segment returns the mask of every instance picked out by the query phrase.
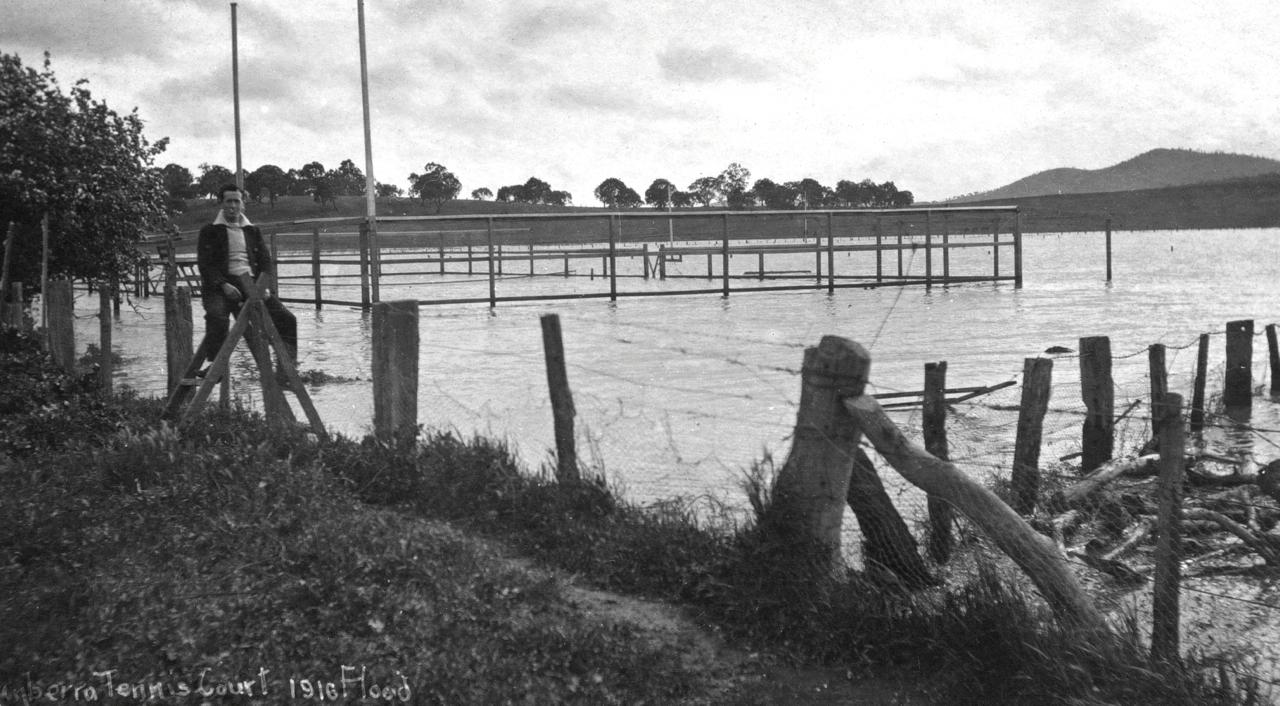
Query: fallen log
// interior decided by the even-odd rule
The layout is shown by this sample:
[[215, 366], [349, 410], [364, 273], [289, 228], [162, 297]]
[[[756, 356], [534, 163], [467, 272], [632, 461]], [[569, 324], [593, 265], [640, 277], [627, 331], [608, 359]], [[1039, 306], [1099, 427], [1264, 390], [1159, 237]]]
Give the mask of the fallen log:
[[1159, 460], [1158, 453], [1131, 459], [1122, 459], [1109, 461], [1100, 466], [1083, 479], [1067, 489], [1054, 493], [1047, 505], [1052, 512], [1058, 513], [1078, 505], [1103, 486], [1122, 475], [1131, 475], [1140, 470], [1145, 470], [1147, 466], [1154, 466]]
[[1223, 514], [1202, 508], [1184, 508], [1183, 513], [1183, 519], [1215, 522], [1222, 529], [1236, 536], [1263, 559], [1269, 565], [1280, 565], [1280, 538], [1257, 533], [1235, 522]]
[[888, 417], [875, 399], [864, 395], [844, 399], [845, 407], [877, 451], [908, 481], [930, 494], [948, 502], [983, 530], [1006, 555], [1012, 559], [1033, 582], [1056, 615], [1065, 622], [1100, 635], [1110, 633], [1109, 625], [1067, 567], [1065, 558], [1050, 541], [1035, 532], [1025, 520], [989, 490], [948, 462], [940, 460], [909, 441]]

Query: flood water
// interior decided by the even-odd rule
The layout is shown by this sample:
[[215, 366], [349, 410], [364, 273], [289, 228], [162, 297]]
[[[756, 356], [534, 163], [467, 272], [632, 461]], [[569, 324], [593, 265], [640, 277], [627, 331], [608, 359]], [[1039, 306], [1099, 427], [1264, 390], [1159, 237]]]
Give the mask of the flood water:
[[[1147, 345], [1165, 343], [1171, 388], [1190, 400], [1198, 334], [1211, 333], [1209, 392], [1221, 390], [1225, 323], [1237, 319], [1255, 319], [1254, 387], [1270, 382], [1263, 326], [1280, 318], [1280, 229], [1116, 233], [1113, 237], [1113, 282], [1105, 282], [1105, 242], [1102, 234], [1024, 235], [1024, 287], [1007, 282], [921, 287], [693, 295], [517, 303], [426, 306], [421, 307], [419, 414], [424, 425], [505, 439], [532, 469], [548, 462], [554, 442], [538, 316], [552, 312], [560, 315], [577, 422], [579, 456], [638, 501], [707, 495], [736, 505], [741, 472], [767, 453], [785, 459], [799, 394], [802, 351], [829, 333], [859, 341], [872, 354], [871, 392], [921, 390], [925, 362], [946, 361], [948, 387], [987, 385], [1020, 378], [1024, 360], [1057, 345], [1073, 351], [1055, 357], [1044, 460], [1078, 451], [1082, 408], [1076, 350], [1081, 336], [1110, 336], [1118, 412], [1149, 395]], [[301, 367], [360, 381], [316, 386], [310, 392], [329, 430], [361, 436], [371, 428], [370, 315], [355, 308], [290, 304], [299, 321]], [[948, 428], [952, 460], [980, 475], [1008, 469], [1020, 389], [1016, 386], [956, 406]], [[130, 302], [115, 323], [115, 349], [125, 359], [118, 381], [146, 395], [164, 395], [163, 302], [157, 297]], [[449, 297], [487, 292], [487, 275], [383, 277], [381, 299]], [[603, 278], [513, 277], [510, 263], [498, 295], [609, 290]], [[1280, 434], [1248, 431], [1215, 436], [1218, 443], [1248, 447], [1261, 462], [1280, 456]], [[633, 277], [618, 284], [621, 292], [719, 286], [719, 279], [645, 280]], [[1140, 444], [1150, 412], [1143, 402], [1120, 424], [1117, 450]], [[1278, 406], [1260, 391], [1255, 398], [1253, 427], [1280, 430]], [[96, 304], [81, 294], [78, 338], [83, 344], [97, 339]], [[237, 398], [255, 406], [247, 353], [237, 350]], [[869, 253], [837, 253], [836, 273], [875, 270]], [[789, 262], [768, 261], [767, 270], [812, 269], [813, 256], [795, 254]], [[907, 274], [924, 274], [924, 256], [918, 252], [903, 254]], [[352, 280], [333, 280], [324, 296], [346, 287], [346, 299], [359, 299]], [[309, 296], [309, 284], [282, 285], [282, 296]], [[917, 427], [918, 411], [904, 410], [894, 415], [906, 427]], [[756, 258], [738, 256], [732, 270], [754, 269]], [[686, 273], [706, 272], [698, 261], [684, 263]], [[951, 271], [964, 274], [964, 262], [954, 260]], [[196, 334], [203, 330], [196, 300]]]

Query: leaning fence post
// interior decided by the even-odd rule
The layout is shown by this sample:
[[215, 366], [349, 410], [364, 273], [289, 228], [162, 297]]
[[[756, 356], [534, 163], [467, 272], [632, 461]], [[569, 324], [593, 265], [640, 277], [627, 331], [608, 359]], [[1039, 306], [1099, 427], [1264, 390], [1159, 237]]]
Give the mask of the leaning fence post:
[[1189, 427], [1191, 432], [1198, 432], [1203, 429], [1205, 416], [1205, 393], [1207, 373], [1207, 367], [1210, 338], [1209, 334], [1200, 334], [1199, 340], [1195, 376], [1193, 383], [1193, 398], [1190, 413]]
[[1051, 393], [1053, 360], [1048, 358], [1026, 358], [1024, 362], [1022, 393], [1017, 428], [1011, 483], [1014, 509], [1021, 514], [1031, 514], [1035, 509], [1039, 492], [1040, 476], [1038, 465], [1042, 438], [1043, 424]]
[[1160, 475], [1158, 481], [1158, 517], [1153, 594], [1152, 656], [1155, 660], [1173, 663], [1179, 661], [1179, 607], [1181, 499], [1184, 468], [1184, 435], [1181, 416], [1182, 396], [1175, 393], [1166, 393], [1153, 404], [1153, 412], [1159, 421]]
[[574, 423], [575, 410], [567, 375], [560, 321], [558, 314], [546, 314], [540, 317], [548, 382], [553, 414], [557, 464], [556, 469], [557, 480], [562, 483], [578, 482], [579, 478], [575, 444]]
[[70, 280], [48, 280], [47, 290], [43, 296], [47, 316], [46, 345], [52, 358], [65, 372], [73, 372], [75, 365], [74, 309], [74, 296]]
[[[922, 423], [925, 449], [931, 454], [942, 461], [950, 460], [946, 430], [946, 409], [945, 392], [947, 363], [943, 361], [925, 364], [925, 376], [923, 402]], [[928, 548], [931, 557], [940, 564], [946, 562], [952, 553], [954, 542], [952, 533], [953, 509], [946, 501], [929, 494], [927, 501], [930, 524]]]
[[99, 384], [101, 393], [105, 396], [112, 394], [112, 375], [113, 371], [112, 348], [112, 328], [111, 297], [109, 288], [104, 281], [99, 287], [99, 307], [100, 337], [99, 346], [101, 354], [101, 359], [99, 369]]
[[1268, 344], [1269, 356], [1270, 386], [1269, 391], [1272, 396], [1280, 395], [1280, 347], [1277, 340], [1276, 324], [1268, 324], [1265, 328]]
[[1081, 392], [1086, 411], [1082, 432], [1082, 473], [1090, 472], [1106, 461], [1112, 459], [1114, 440], [1114, 387], [1111, 370], [1112, 366], [1109, 337], [1098, 336], [1079, 339]]
[[840, 565], [840, 544], [842, 521], [854, 455], [861, 434], [842, 402], [845, 397], [857, 397], [864, 391], [871, 359], [864, 348], [855, 342], [837, 336], [824, 336], [818, 346], [805, 349], [801, 378], [801, 392], [791, 450], [775, 482], [773, 501], [763, 524], [776, 530], [780, 539], [794, 549], [788, 556], [815, 558], [819, 563], [818, 573], [831, 570]]
[[1226, 360], [1223, 399], [1223, 404], [1225, 408], [1249, 409], [1252, 401], [1252, 351], [1254, 324], [1253, 320], [1228, 321], [1226, 328]]
[[[1164, 394], [1168, 392], [1168, 386], [1166, 360], [1166, 347], [1162, 344], [1151, 344], [1148, 350], [1151, 398], [1153, 404]], [[1153, 410], [1151, 422], [1153, 436], [1158, 435], [1159, 430], [1156, 416]]]
[[419, 337], [419, 313], [417, 300], [397, 300], [376, 303], [373, 308], [372, 327], [372, 352], [371, 369], [374, 398], [374, 430], [377, 437], [385, 441], [416, 436], [417, 416]]

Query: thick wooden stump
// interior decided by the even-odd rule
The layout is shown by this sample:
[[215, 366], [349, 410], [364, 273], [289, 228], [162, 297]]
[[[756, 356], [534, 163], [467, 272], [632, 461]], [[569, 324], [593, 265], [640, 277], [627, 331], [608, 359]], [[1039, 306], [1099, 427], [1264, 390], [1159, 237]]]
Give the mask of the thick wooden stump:
[[373, 308], [372, 350], [372, 371], [374, 398], [374, 430], [377, 437], [384, 440], [390, 440], [402, 434], [416, 435], [417, 414], [419, 332], [418, 303], [414, 300], [378, 302]]

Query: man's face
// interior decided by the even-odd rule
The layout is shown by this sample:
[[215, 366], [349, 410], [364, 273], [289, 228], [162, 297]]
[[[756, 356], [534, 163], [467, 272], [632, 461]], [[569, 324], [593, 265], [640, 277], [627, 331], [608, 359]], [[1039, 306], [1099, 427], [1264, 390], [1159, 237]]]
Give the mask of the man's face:
[[232, 191], [230, 190], [223, 193], [223, 198], [221, 204], [222, 211], [225, 219], [230, 223], [238, 223], [243, 207], [242, 195], [240, 191]]

